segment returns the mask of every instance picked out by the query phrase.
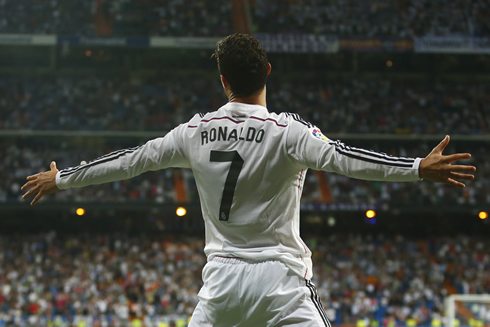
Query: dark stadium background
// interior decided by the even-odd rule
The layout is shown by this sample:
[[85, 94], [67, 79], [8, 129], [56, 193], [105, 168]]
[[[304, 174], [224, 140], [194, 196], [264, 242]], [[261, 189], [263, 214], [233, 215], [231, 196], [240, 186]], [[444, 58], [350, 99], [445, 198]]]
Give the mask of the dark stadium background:
[[[20, 188], [26, 176], [47, 169], [54, 159], [60, 169], [160, 136], [198, 112], [213, 111], [226, 102], [220, 83], [215, 60], [211, 58], [216, 41], [233, 32], [252, 33], [265, 45], [273, 69], [267, 86], [269, 111], [293, 111], [320, 127], [326, 136], [352, 145], [402, 156], [425, 156], [447, 133], [452, 137], [446, 152], [471, 152], [474, 158], [464, 163], [477, 165], [476, 178], [463, 190], [426, 182], [390, 184], [350, 180], [329, 174], [310, 171], [306, 179], [301, 214], [301, 233], [313, 252], [317, 286], [334, 325], [409, 326], [435, 326], [444, 321], [444, 296], [451, 293], [490, 293], [490, 219], [483, 219], [490, 210], [489, 154], [490, 126], [490, 5], [489, 1], [397, 0], [361, 1], [204, 1], [192, 0], [170, 1], [44, 1], [7, 0], [0, 3], [0, 265], [0, 326], [48, 326], [52, 322], [62, 326], [184, 326], [197, 301], [203, 257], [204, 230], [197, 193], [190, 171], [175, 169], [145, 174], [131, 181], [62, 192], [48, 197], [35, 207], [22, 200]], [[66, 281], [105, 262], [107, 276], [92, 283], [99, 292], [78, 291]], [[125, 276], [118, 263], [126, 261], [139, 277], [121, 286], [119, 280]], [[481, 326], [490, 324], [490, 318], [462, 316], [461, 325]], [[407, 300], [406, 295], [423, 292], [410, 282], [418, 278], [433, 295]], [[380, 258], [402, 264], [397, 273], [390, 271]], [[141, 277], [141, 271], [157, 271], [156, 281]], [[392, 281], [385, 285], [371, 279], [389, 275]], [[432, 264], [446, 267], [438, 280]], [[178, 218], [176, 208], [184, 207], [188, 214]], [[373, 219], [366, 217], [367, 209], [376, 211]], [[116, 248], [118, 240], [130, 248]], [[98, 302], [105, 301], [108, 307], [104, 311]], [[364, 253], [369, 247], [376, 255]]]

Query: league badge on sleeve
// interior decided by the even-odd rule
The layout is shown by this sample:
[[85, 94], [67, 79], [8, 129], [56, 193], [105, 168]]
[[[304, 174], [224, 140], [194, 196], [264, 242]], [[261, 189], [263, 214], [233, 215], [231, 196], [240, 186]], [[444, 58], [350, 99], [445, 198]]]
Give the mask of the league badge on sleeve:
[[323, 134], [319, 128], [315, 127], [309, 129], [311, 133], [313, 136], [314, 137], [320, 140], [327, 141], [328, 141], [328, 138], [324, 135]]

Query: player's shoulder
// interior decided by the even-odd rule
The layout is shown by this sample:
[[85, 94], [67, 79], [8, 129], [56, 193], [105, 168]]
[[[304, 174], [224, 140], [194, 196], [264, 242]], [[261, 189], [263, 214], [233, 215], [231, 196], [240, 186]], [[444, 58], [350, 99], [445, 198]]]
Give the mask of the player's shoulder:
[[314, 128], [315, 126], [311, 123], [307, 121], [300, 117], [300, 115], [296, 113], [286, 112], [282, 112], [284, 113], [281, 113], [287, 121], [291, 128], [303, 128], [305, 127], [308, 128]]
[[290, 130], [289, 135], [292, 137], [297, 137], [304, 134], [310, 135], [316, 139], [327, 141], [329, 140], [322, 132], [318, 127], [300, 117], [298, 113], [292, 113], [286, 112], [282, 114], [284, 114], [289, 121]]
[[207, 113], [200, 112], [196, 113], [188, 122], [188, 125], [192, 126], [196, 126], [204, 120], [204, 121], [208, 120], [216, 115], [217, 111], [214, 111], [210, 112], [205, 112]]

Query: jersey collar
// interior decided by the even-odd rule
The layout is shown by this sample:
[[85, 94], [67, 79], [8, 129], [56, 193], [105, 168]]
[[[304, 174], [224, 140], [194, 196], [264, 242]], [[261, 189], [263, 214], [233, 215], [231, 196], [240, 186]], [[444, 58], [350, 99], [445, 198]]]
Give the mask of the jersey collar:
[[237, 113], [242, 113], [248, 115], [250, 115], [254, 113], [263, 112], [268, 112], [268, 110], [266, 107], [259, 105], [254, 105], [237, 102], [229, 102], [222, 107], [221, 108], [222, 110], [229, 111]]

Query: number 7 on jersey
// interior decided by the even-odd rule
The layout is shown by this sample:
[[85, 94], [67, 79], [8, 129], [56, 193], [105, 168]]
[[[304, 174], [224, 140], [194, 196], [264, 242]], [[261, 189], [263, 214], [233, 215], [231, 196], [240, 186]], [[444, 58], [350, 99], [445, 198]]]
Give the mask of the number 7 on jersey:
[[219, 221], [228, 221], [229, 219], [230, 211], [239, 175], [243, 166], [244, 161], [238, 153], [237, 151], [216, 151], [212, 150], [210, 154], [210, 162], [231, 162], [231, 164], [225, 183], [220, 206], [219, 215]]

